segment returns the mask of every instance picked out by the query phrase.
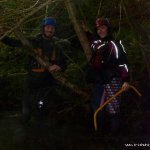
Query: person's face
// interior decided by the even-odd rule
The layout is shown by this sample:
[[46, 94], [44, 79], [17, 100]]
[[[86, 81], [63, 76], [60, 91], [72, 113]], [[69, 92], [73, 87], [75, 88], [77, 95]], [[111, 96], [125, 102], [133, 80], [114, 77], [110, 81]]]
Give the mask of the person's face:
[[97, 33], [101, 38], [105, 38], [108, 34], [108, 30], [107, 26], [103, 25], [97, 28]]
[[54, 35], [55, 31], [55, 27], [51, 25], [45, 25], [44, 28], [44, 35], [49, 38], [50, 38]]

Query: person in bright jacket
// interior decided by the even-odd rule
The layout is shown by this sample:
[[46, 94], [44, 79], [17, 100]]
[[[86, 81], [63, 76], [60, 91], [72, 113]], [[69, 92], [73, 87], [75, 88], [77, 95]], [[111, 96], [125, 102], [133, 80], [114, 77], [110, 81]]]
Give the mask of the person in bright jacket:
[[[43, 117], [44, 115], [48, 115], [49, 109], [50, 111], [54, 110], [55, 96], [53, 90], [54, 88], [57, 84], [57, 82], [53, 77], [50, 72], [58, 72], [63, 71], [66, 67], [66, 63], [65, 58], [63, 54], [63, 49], [66, 44], [65, 42], [59, 42], [62, 41], [58, 38], [54, 36], [55, 32], [56, 24], [57, 24], [55, 19], [51, 17], [48, 17], [43, 19], [41, 27], [41, 34], [40, 34], [33, 38], [28, 38], [29, 41], [32, 45], [35, 50], [36, 48], [36, 53], [42, 57], [42, 58], [46, 58], [51, 65], [48, 69], [47, 69], [40, 65], [38, 61], [31, 55], [29, 55], [28, 62], [27, 70], [28, 72], [26, 83], [22, 109], [23, 117], [23, 121], [27, 124], [30, 120], [32, 111], [33, 112], [39, 112], [36, 114], [40, 115], [39, 114]], [[2, 38], [2, 42], [10, 46], [17, 47], [23, 47], [22, 43], [18, 40], [7, 37]], [[41, 114], [42, 111], [42, 116]]]
[[[121, 88], [125, 89], [126, 91], [129, 87], [129, 74], [127, 62], [126, 53], [123, 46], [121, 41], [114, 40], [113, 36], [112, 35], [112, 27], [110, 21], [106, 18], [98, 18], [95, 25], [96, 27], [97, 38], [92, 42], [91, 46], [92, 52], [92, 56], [90, 62], [90, 69], [91, 73], [89, 74], [92, 74], [88, 80], [91, 80], [94, 84], [95, 82], [95, 88], [93, 96], [92, 106], [94, 113], [99, 106], [100, 106], [107, 100], [111, 97]], [[121, 99], [120, 95], [107, 105], [105, 109], [105, 113], [104, 117], [100, 116], [101, 121], [100, 121], [102, 124], [103, 120], [109, 120], [106, 126], [106, 124], [105, 123], [105, 128], [110, 129], [109, 131], [114, 133], [118, 131], [119, 127], [120, 117], [119, 119], [120, 111], [120, 105]]]

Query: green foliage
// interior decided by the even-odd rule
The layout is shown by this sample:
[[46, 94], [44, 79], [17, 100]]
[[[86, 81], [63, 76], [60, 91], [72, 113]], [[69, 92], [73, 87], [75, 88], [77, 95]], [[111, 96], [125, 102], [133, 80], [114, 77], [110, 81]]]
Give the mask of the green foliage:
[[0, 89], [1, 93], [0, 98], [0, 107], [1, 111], [4, 110], [8, 110], [17, 109], [21, 107], [23, 91], [23, 84], [25, 76], [23, 75], [6, 76], [6, 75], [2, 77], [1, 75], [0, 80]]
[[0, 44], [1, 45], [0, 54], [0, 76], [8, 75], [12, 75], [18, 73], [25, 73], [26, 71], [25, 72], [26, 58], [26, 53], [21, 49], [9, 47], [2, 44]]
[[0, 49], [0, 94], [0, 106], [1, 110], [6, 109], [8, 110], [11, 109], [20, 107], [22, 99], [23, 85], [24, 80], [26, 72], [25, 65], [26, 67], [26, 54], [22, 49], [12, 48], [9, 47], [4, 45], [5, 44], [0, 44], [1, 48]]

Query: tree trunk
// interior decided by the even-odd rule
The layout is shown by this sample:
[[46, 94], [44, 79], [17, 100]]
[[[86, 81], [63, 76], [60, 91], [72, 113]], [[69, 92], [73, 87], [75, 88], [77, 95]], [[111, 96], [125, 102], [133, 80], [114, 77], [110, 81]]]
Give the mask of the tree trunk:
[[68, 11], [69, 17], [70, 15], [70, 20], [71, 20], [74, 26], [74, 28], [79, 39], [85, 54], [88, 60], [91, 58], [91, 51], [87, 37], [86, 37], [85, 33], [82, 29], [79, 22], [78, 21], [76, 17], [76, 10], [74, 5], [72, 1], [73, 0], [64, 0], [65, 5]]

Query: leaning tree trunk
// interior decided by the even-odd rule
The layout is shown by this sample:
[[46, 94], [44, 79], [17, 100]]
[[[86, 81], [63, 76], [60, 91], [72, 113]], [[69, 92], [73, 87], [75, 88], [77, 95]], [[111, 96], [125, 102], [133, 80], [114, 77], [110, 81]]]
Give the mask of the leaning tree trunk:
[[76, 17], [76, 10], [74, 5], [72, 1], [73, 0], [64, 0], [65, 5], [68, 11], [69, 17], [70, 15], [70, 20], [71, 20], [74, 26], [74, 28], [79, 39], [85, 54], [88, 60], [90, 59], [91, 55], [91, 51], [88, 40], [86, 36], [84, 31], [82, 29], [79, 22], [78, 21]]
[[[51, 72], [51, 73], [55, 79], [61, 83], [63, 85], [71, 90], [75, 93], [83, 97], [83, 102], [88, 102], [86, 101], [90, 100], [90, 95], [86, 92], [80, 89], [81, 88], [73, 84], [68, 81], [67, 80], [67, 79], [63, 77], [61, 73], [57, 73]], [[16, 36], [20, 39], [24, 46], [28, 48], [29, 49], [30, 49], [29, 53], [44, 67], [47, 68], [51, 67], [50, 66], [49, 62], [45, 60], [41, 57], [37, 55], [35, 55], [35, 49], [33, 49], [32, 45], [30, 43], [19, 30], [15, 30], [14, 32]]]

